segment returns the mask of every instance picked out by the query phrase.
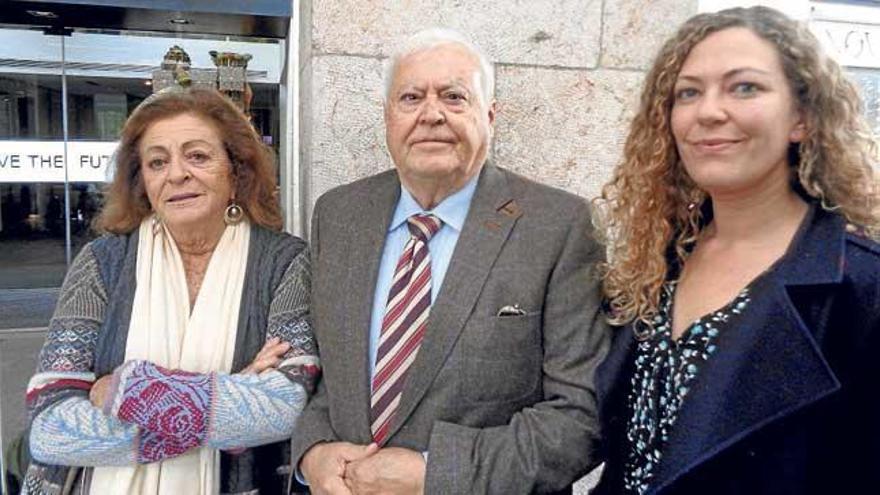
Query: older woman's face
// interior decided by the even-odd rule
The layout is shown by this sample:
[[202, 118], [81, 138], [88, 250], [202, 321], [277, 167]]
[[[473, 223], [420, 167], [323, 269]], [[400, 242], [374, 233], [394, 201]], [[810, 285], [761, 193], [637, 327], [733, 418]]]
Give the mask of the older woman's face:
[[191, 114], [183, 114], [154, 122], [146, 130], [139, 142], [140, 170], [151, 206], [163, 219], [172, 232], [182, 228], [190, 231], [207, 230], [222, 224], [224, 211], [233, 195], [230, 161], [220, 138], [213, 125], [204, 119]]
[[693, 48], [684, 63], [675, 84], [671, 126], [682, 162], [688, 174], [701, 188], [712, 194], [748, 194], [770, 187], [787, 187], [789, 176], [787, 157], [789, 144], [803, 139], [804, 127], [775, 46], [745, 28], [729, 28], [709, 35]]

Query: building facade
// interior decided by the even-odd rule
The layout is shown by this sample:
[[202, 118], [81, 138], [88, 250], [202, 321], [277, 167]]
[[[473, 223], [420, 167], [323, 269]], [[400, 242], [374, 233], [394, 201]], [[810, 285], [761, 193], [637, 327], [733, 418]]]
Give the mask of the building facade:
[[227, 2], [200, 0], [156, 0], [147, 8], [132, 0], [58, 0], [54, 1], [8, 1], [0, 15], [0, 399], [0, 435], [4, 447], [23, 427], [23, 390], [69, 259], [94, 235], [86, 227], [100, 206], [102, 186], [112, 172], [111, 158], [120, 126], [136, 105], [151, 92], [151, 75], [171, 45], [183, 46], [196, 68], [211, 68], [210, 49], [252, 54], [247, 76], [254, 90], [254, 124], [278, 156], [280, 194], [288, 230], [304, 236], [313, 203], [328, 189], [393, 166], [384, 145], [381, 95], [383, 66], [395, 42], [425, 27], [444, 26], [460, 30], [480, 45], [494, 63], [498, 113], [491, 159], [497, 164], [586, 197], [596, 196], [617, 162], [646, 70], [662, 42], [686, 19], [697, 13], [738, 5], [765, 4], [810, 23], [818, 37], [860, 85], [866, 104], [866, 116], [880, 133], [880, 1], [767, 0], [756, 2], [721, 0], [541, 0], [530, 2], [491, 0], [315, 0]]

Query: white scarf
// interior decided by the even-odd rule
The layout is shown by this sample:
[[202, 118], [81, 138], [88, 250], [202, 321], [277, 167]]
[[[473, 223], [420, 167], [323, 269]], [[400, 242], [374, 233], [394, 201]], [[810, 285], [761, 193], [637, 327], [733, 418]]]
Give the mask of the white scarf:
[[[124, 360], [147, 360], [163, 367], [200, 373], [231, 371], [249, 244], [250, 226], [246, 219], [234, 226], [227, 226], [212, 255], [194, 306], [190, 313], [188, 288], [180, 254], [174, 241], [164, 226], [154, 236], [150, 217], [140, 224], [137, 259], [136, 286]], [[201, 446], [175, 458], [144, 465], [121, 467], [99, 467], [94, 470], [90, 492], [94, 495], [123, 494], [158, 495], [198, 494], [203, 495], [217, 494], [220, 488], [219, 451]]]

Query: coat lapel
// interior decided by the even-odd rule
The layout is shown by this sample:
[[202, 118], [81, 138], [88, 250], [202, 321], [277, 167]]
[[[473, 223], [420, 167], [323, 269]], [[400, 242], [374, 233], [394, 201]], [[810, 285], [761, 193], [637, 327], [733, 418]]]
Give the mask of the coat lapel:
[[507, 179], [503, 172], [489, 164], [485, 164], [465, 223], [456, 245], [442, 288], [431, 309], [426, 332], [417, 356], [410, 369], [403, 389], [400, 406], [393, 419], [389, 434], [389, 439], [405, 423], [429, 388], [448, 357], [474, 306], [492, 267], [517, 219], [522, 214], [512, 196]]
[[601, 409], [603, 424], [613, 422], [615, 428], [619, 426], [620, 422], [626, 419], [619, 412], [619, 408], [623, 403], [620, 398], [621, 394], [625, 395], [628, 390], [629, 382], [620, 378], [629, 375], [628, 369], [632, 367], [632, 352], [635, 341], [631, 329], [627, 327], [615, 327], [612, 342], [607, 355], [596, 372], [596, 387], [598, 399]]
[[351, 207], [352, 241], [352, 251], [347, 251], [350, 259], [338, 261], [339, 265], [351, 267], [339, 292], [345, 296], [338, 308], [348, 308], [347, 312], [339, 309], [339, 327], [345, 330], [335, 349], [345, 350], [345, 354], [336, 358], [347, 363], [345, 377], [338, 385], [342, 390], [333, 396], [342, 402], [335, 406], [334, 410], [350, 415], [359, 442], [365, 444], [372, 442], [370, 422], [369, 332], [374, 292], [388, 227], [399, 197], [400, 185], [396, 171], [392, 170], [376, 177], [376, 184], [370, 187], [369, 195]]
[[659, 493], [689, 471], [712, 458], [743, 438], [771, 422], [791, 414], [838, 390], [840, 383], [825, 358], [816, 340], [816, 331], [825, 324], [813, 315], [802, 315], [798, 310], [797, 299], [802, 287], [808, 287], [813, 298], [830, 302], [838, 283], [842, 280], [843, 230], [840, 218], [813, 207], [784, 260], [765, 280], [765, 290], [757, 292], [739, 323], [720, 335], [717, 342], [719, 350], [703, 367], [683, 406], [672, 430], [649, 493]]

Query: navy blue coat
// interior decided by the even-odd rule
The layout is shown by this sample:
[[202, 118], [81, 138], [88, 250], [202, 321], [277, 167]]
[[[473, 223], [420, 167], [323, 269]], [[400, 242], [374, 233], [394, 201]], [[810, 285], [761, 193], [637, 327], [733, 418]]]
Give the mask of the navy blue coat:
[[[854, 232], [839, 215], [813, 207], [784, 259], [772, 274], [768, 290], [752, 301], [740, 324], [722, 333], [717, 339], [718, 351], [701, 369], [675, 423], [648, 494], [880, 494], [880, 245]], [[607, 359], [596, 374], [605, 436], [606, 470], [595, 494], [622, 493], [622, 469], [626, 456], [627, 397], [632, 369], [633, 334], [629, 328], [619, 330]]]

